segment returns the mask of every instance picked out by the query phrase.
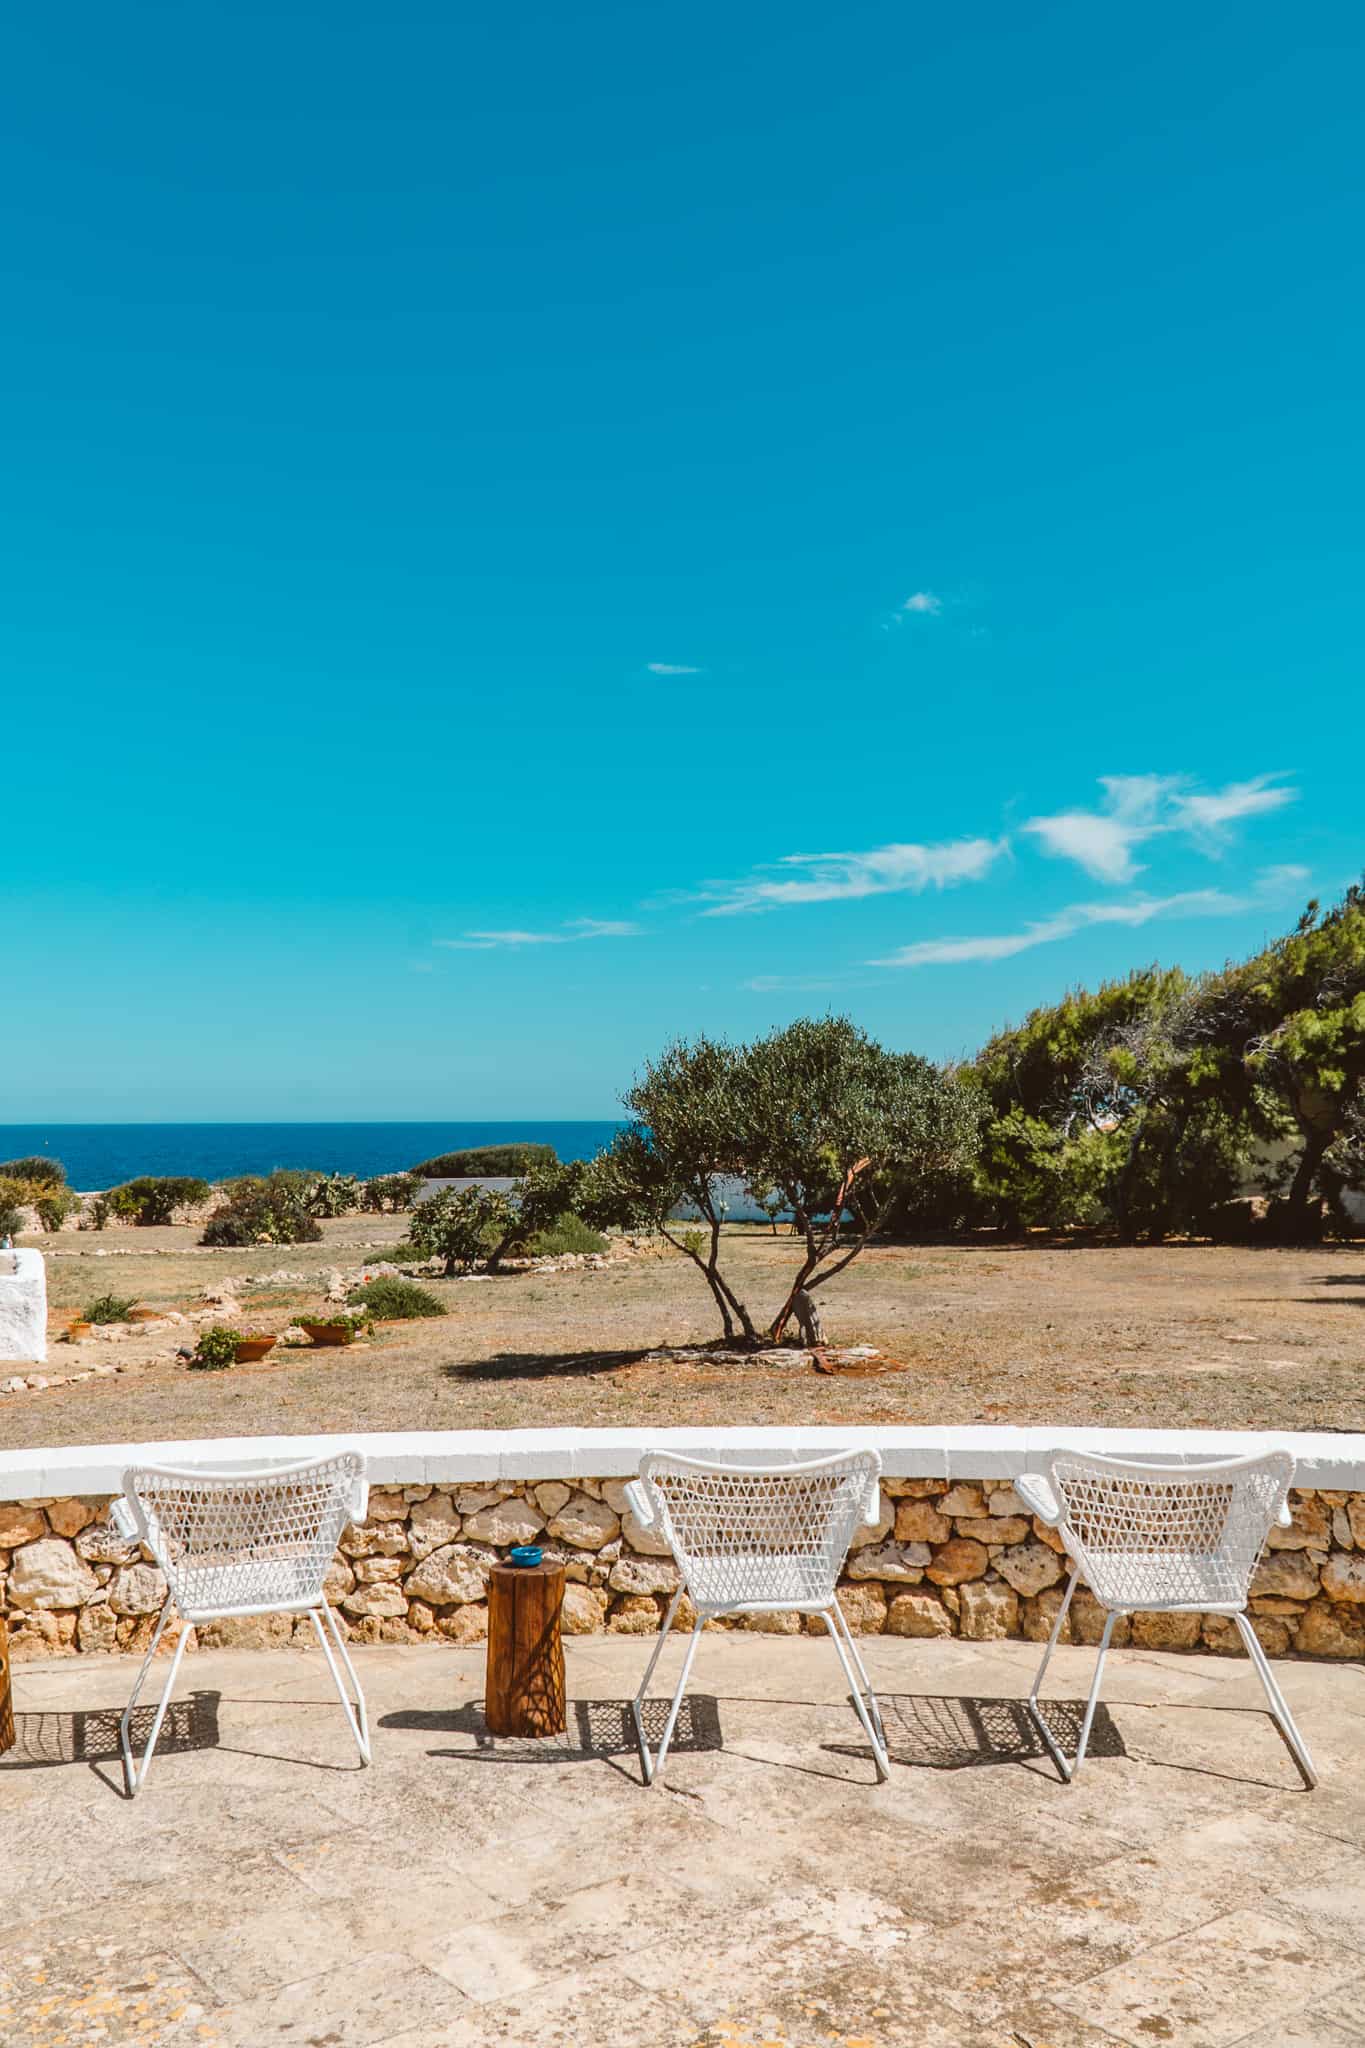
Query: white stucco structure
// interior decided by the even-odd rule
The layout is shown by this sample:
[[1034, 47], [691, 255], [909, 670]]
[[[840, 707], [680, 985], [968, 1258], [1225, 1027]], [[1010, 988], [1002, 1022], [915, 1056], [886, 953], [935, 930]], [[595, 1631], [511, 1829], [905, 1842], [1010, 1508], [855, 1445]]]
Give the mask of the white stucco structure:
[[0, 1252], [0, 1362], [45, 1363], [47, 1355], [47, 1311], [45, 1265], [41, 1253], [32, 1248]]

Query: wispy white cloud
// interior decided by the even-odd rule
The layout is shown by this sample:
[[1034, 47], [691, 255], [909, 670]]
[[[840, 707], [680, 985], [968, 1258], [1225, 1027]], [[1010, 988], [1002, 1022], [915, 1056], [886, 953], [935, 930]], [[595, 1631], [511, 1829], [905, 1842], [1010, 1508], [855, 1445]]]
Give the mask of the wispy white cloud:
[[971, 838], [937, 844], [893, 844], [867, 851], [789, 855], [771, 868], [737, 882], [716, 884], [701, 893], [712, 901], [702, 915], [713, 917], [767, 910], [787, 905], [857, 899], [894, 892], [914, 892], [982, 879], [1007, 850], [1006, 840]]
[[560, 945], [595, 939], [642, 936], [642, 927], [629, 922], [588, 919], [576, 919], [556, 930], [546, 931], [519, 929], [479, 930], [467, 931], [461, 938], [439, 938], [433, 943], [441, 948], [463, 950], [486, 950], [544, 945]]
[[901, 608], [903, 612], [916, 615], [939, 616], [943, 609], [943, 600], [934, 593], [926, 590], [922, 590], [914, 593], [905, 600]]
[[1100, 810], [1075, 810], [1029, 819], [1022, 828], [1051, 856], [1072, 860], [1095, 879], [1115, 884], [1132, 881], [1143, 869], [1134, 856], [1137, 848], [1158, 835], [1177, 833], [1195, 841], [1207, 852], [1218, 851], [1234, 821], [1276, 809], [1296, 799], [1297, 791], [1283, 787], [1279, 776], [1264, 775], [1211, 792], [1193, 791], [1184, 775], [1101, 776], [1104, 799]]
[[687, 676], [700, 674], [705, 671], [699, 666], [654, 661], [646, 664], [647, 672], [660, 676]]
[[1064, 940], [1090, 927], [1112, 924], [1138, 928], [1156, 919], [1235, 915], [1270, 906], [1300, 892], [1310, 870], [1297, 865], [1287, 864], [1264, 869], [1249, 892], [1238, 894], [1215, 889], [1190, 890], [1163, 897], [1145, 896], [1072, 905], [1045, 919], [1029, 922], [1018, 932], [916, 942], [869, 964], [881, 967], [902, 967], [994, 961], [1011, 957], [1038, 946]]

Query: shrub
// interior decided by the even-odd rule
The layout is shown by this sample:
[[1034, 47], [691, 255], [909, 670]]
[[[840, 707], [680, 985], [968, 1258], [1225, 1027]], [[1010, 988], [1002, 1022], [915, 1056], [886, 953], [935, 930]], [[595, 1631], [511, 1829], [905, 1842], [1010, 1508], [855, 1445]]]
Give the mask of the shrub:
[[353, 1289], [349, 1297], [351, 1303], [362, 1307], [377, 1321], [417, 1319], [444, 1316], [446, 1307], [432, 1291], [408, 1280], [392, 1276], [380, 1276]]
[[317, 1242], [324, 1233], [308, 1206], [309, 1175], [279, 1170], [267, 1177], [245, 1177], [232, 1183], [228, 1200], [209, 1217], [199, 1242], [205, 1246], [232, 1247], [259, 1243], [286, 1244]]
[[32, 1184], [35, 1188], [64, 1186], [66, 1178], [65, 1171], [60, 1162], [42, 1155], [31, 1155], [0, 1163], [0, 1179]]
[[469, 1269], [503, 1245], [517, 1215], [514, 1205], [499, 1191], [476, 1187], [458, 1190], [446, 1189], [415, 1206], [408, 1239], [418, 1257], [440, 1257], [446, 1272]]
[[556, 1156], [552, 1147], [546, 1144], [514, 1142], [467, 1148], [440, 1155], [414, 1166], [411, 1171], [418, 1176], [436, 1179], [517, 1176], [527, 1173], [533, 1166], [554, 1164]]
[[318, 1218], [337, 1218], [358, 1209], [360, 1201], [360, 1183], [355, 1175], [337, 1173], [320, 1175], [309, 1186], [305, 1198], [309, 1213]]
[[111, 1294], [104, 1294], [89, 1303], [81, 1312], [84, 1319], [96, 1325], [116, 1324], [125, 1321], [129, 1312], [136, 1304], [136, 1297], [121, 1297]]
[[14, 1238], [24, 1229], [26, 1222], [25, 1210], [21, 1204], [23, 1191], [17, 1184], [7, 1180], [0, 1180], [0, 1237]]
[[201, 1331], [193, 1357], [189, 1361], [190, 1369], [216, 1371], [228, 1369], [235, 1363], [237, 1346], [241, 1339], [241, 1332], [227, 1326], [213, 1325]]
[[46, 1192], [37, 1195], [33, 1203], [43, 1230], [52, 1233], [59, 1232], [67, 1218], [81, 1207], [80, 1197], [76, 1192], [64, 1186], [50, 1186]]
[[78, 1229], [100, 1232], [106, 1228], [110, 1217], [110, 1204], [106, 1196], [100, 1194], [93, 1197], [78, 1223]]
[[550, 1256], [602, 1252], [608, 1248], [606, 1239], [571, 1211], [559, 1217], [552, 1224], [537, 1231], [526, 1240], [525, 1251], [532, 1256]]
[[361, 1207], [368, 1212], [377, 1213], [406, 1211], [411, 1208], [423, 1185], [423, 1175], [415, 1171], [377, 1176], [362, 1184], [360, 1191]]
[[208, 1199], [211, 1191], [207, 1182], [201, 1178], [189, 1176], [140, 1176], [109, 1191], [106, 1198], [110, 1211], [121, 1219], [143, 1227], [171, 1224], [177, 1209], [201, 1204]]

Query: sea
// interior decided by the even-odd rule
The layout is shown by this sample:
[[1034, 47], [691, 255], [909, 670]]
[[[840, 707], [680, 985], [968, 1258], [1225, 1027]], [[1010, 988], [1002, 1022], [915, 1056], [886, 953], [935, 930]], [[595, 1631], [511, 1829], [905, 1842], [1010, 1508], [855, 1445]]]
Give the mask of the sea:
[[405, 1169], [441, 1153], [482, 1145], [518, 1142], [548, 1143], [562, 1161], [591, 1157], [610, 1143], [620, 1125], [615, 1121], [450, 1121], [446, 1122], [37, 1124], [0, 1125], [0, 1161], [41, 1154], [62, 1162], [69, 1185], [83, 1191], [106, 1189], [141, 1174], [199, 1176], [211, 1182], [285, 1167], [351, 1173], [363, 1178]]

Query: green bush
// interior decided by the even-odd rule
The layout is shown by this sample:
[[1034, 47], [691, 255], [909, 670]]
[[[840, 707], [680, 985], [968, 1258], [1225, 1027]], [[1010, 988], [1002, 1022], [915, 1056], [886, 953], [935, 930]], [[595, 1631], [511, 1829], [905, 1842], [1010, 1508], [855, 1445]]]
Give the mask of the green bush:
[[13, 1182], [4, 1179], [0, 1184], [0, 1237], [14, 1238], [24, 1229], [26, 1220], [21, 1201], [21, 1189]]
[[111, 1213], [110, 1204], [105, 1195], [101, 1194], [93, 1197], [78, 1224], [79, 1230], [101, 1232], [107, 1227]]
[[444, 1190], [415, 1206], [408, 1239], [417, 1257], [440, 1257], [445, 1271], [468, 1270], [504, 1245], [516, 1218], [516, 1209], [503, 1192], [476, 1187]]
[[104, 1294], [90, 1302], [81, 1312], [84, 1319], [96, 1325], [116, 1324], [126, 1320], [129, 1312], [136, 1304], [136, 1297], [121, 1297], [111, 1294]]
[[213, 1325], [201, 1331], [193, 1357], [189, 1361], [190, 1369], [210, 1371], [226, 1370], [235, 1364], [237, 1346], [241, 1340], [241, 1332], [227, 1326]]
[[0, 1163], [0, 1179], [32, 1184], [36, 1187], [62, 1187], [66, 1180], [65, 1170], [59, 1161], [41, 1155], [32, 1155]]
[[176, 1209], [201, 1204], [208, 1199], [211, 1189], [203, 1178], [188, 1176], [140, 1176], [109, 1191], [106, 1197], [110, 1212], [121, 1219], [143, 1227], [166, 1225], [172, 1223]]
[[444, 1316], [446, 1307], [432, 1291], [406, 1279], [390, 1276], [381, 1276], [364, 1283], [351, 1291], [348, 1301], [364, 1308], [376, 1321], [417, 1319]]
[[607, 1240], [575, 1214], [566, 1213], [555, 1220], [552, 1224], [537, 1231], [525, 1241], [525, 1251], [532, 1256], [556, 1256], [574, 1253], [589, 1253], [604, 1252], [608, 1247]]
[[236, 1247], [260, 1243], [287, 1244], [317, 1242], [324, 1233], [308, 1206], [311, 1176], [281, 1169], [266, 1177], [247, 1177], [232, 1182], [227, 1201], [209, 1217], [200, 1240], [203, 1246]]
[[475, 1178], [517, 1176], [527, 1173], [532, 1167], [554, 1164], [556, 1156], [552, 1146], [535, 1143], [506, 1143], [467, 1148], [440, 1155], [414, 1166], [411, 1172], [426, 1179]]
[[36, 1197], [33, 1204], [43, 1230], [52, 1233], [59, 1232], [67, 1218], [81, 1207], [80, 1197], [75, 1191], [63, 1186], [54, 1186]]
[[377, 1213], [406, 1211], [411, 1208], [423, 1185], [423, 1175], [414, 1171], [377, 1176], [362, 1184], [360, 1191], [361, 1207], [368, 1212]]
[[313, 1180], [305, 1198], [310, 1214], [320, 1218], [337, 1218], [356, 1210], [360, 1204], [360, 1183], [355, 1175], [337, 1173], [320, 1175]]

